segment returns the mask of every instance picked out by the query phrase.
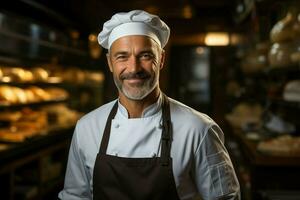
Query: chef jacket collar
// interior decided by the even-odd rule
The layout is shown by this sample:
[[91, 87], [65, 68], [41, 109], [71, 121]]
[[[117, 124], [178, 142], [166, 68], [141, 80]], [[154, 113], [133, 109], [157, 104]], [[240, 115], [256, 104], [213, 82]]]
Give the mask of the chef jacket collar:
[[[161, 92], [157, 101], [146, 108], [144, 110], [142, 113], [141, 118], [144, 118], [149, 117], [155, 114], [160, 111], [160, 110], [162, 103], [162, 94]], [[128, 118], [129, 116], [127, 109], [122, 105], [119, 99], [118, 100], [118, 110], [124, 117]]]

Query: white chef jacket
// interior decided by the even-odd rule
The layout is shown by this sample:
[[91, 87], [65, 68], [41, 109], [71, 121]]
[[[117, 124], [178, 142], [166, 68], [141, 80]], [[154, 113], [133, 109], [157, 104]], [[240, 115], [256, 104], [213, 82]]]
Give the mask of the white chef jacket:
[[[195, 110], [179, 102], [169, 98], [173, 133], [173, 139], [171, 149], [171, 156], [173, 160], [173, 169], [174, 177], [178, 194], [181, 200], [191, 200], [198, 195], [204, 200], [208, 200], [217, 199], [221, 197], [232, 197], [227, 199], [240, 199], [240, 188], [229, 156], [224, 146], [224, 137], [222, 131], [214, 121], [206, 115]], [[99, 151], [101, 141], [108, 115], [112, 108], [116, 100], [102, 106], [86, 115], [79, 120], [76, 126], [72, 140], [70, 149], [65, 179], [64, 188], [59, 194], [59, 198], [65, 200], [81, 200], [92, 199], [93, 181], [93, 172], [96, 156]], [[161, 110], [162, 98], [161, 94], [158, 101], [145, 109], [141, 118], [128, 118], [127, 109], [118, 102], [119, 107], [115, 117], [112, 121], [111, 126], [111, 132], [106, 154], [122, 157], [129, 157], [136, 158], [160, 156], [160, 151], [162, 127], [162, 114]]]

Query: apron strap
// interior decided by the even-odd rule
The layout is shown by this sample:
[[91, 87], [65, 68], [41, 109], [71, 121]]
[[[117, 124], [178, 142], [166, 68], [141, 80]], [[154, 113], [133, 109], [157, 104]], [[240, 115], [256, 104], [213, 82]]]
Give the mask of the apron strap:
[[103, 135], [101, 142], [100, 149], [100, 153], [102, 154], [106, 154], [106, 152], [109, 140], [110, 135], [111, 123], [112, 120], [115, 116], [117, 112], [118, 108], [118, 102], [117, 100], [113, 107], [107, 119], [106, 124]]
[[162, 165], [169, 165], [170, 158], [170, 154], [172, 138], [172, 129], [171, 125], [170, 108], [168, 97], [164, 94], [163, 95], [162, 114], [163, 124], [162, 137], [161, 156]]

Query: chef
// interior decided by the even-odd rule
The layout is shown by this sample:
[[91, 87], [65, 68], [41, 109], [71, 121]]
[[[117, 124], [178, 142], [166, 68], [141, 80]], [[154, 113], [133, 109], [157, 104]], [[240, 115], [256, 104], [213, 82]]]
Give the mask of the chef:
[[165, 53], [163, 49], [169, 40], [170, 29], [159, 17], [140, 10], [134, 10], [126, 13], [117, 13], [103, 25], [103, 29], [98, 36], [99, 44], [108, 50], [107, 57], [108, 65], [119, 93], [119, 98], [104, 105], [82, 117], [77, 123], [70, 148], [64, 186], [63, 190], [59, 194], [59, 198], [65, 200], [82, 200], [86, 199], [107, 200], [189, 200], [199, 197], [204, 200], [221, 199], [240, 199], [240, 187], [232, 163], [224, 144], [224, 136], [222, 131], [216, 123], [206, 115], [168, 97], [159, 88], [159, 75], [164, 63]]

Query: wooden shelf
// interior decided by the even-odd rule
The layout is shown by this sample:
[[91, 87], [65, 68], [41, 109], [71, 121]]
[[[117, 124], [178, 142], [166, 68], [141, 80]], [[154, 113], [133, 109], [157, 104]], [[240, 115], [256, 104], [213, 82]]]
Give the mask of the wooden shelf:
[[54, 87], [69, 88], [73, 88], [74, 90], [74, 87], [79, 88], [85, 89], [86, 88], [97, 88], [102, 87], [103, 83], [101, 82], [96, 82], [80, 83], [62, 82], [55, 83], [47, 82], [1, 82], [0, 80], [0, 85], [4, 85], [13, 86], [17, 87], [24, 88], [31, 86], [46, 87], [44, 88], [50, 87]]
[[[4, 150], [0, 151], [0, 174], [5, 173], [23, 164], [35, 159], [48, 152], [53, 151], [60, 148], [66, 144], [56, 145], [60, 143], [58, 142], [64, 141], [70, 139], [73, 133], [74, 126], [70, 126], [72, 127], [61, 129], [53, 130], [44, 135], [34, 137], [20, 143], [15, 143], [10, 145], [10, 147]], [[45, 149], [42, 151], [36, 151], [40, 149]], [[27, 155], [26, 159], [22, 156]]]
[[295, 76], [296, 76], [300, 77], [300, 64], [298, 65], [285, 66], [279, 67], [270, 67], [265, 69], [264, 72], [267, 76], [272, 77], [280, 77], [291, 74]]
[[13, 111], [14, 110], [18, 110], [25, 107], [29, 107], [34, 108], [46, 105], [48, 105], [60, 103], [64, 103], [68, 101], [69, 100], [63, 99], [61, 100], [54, 100], [38, 102], [33, 103], [19, 104], [5, 105], [1, 105], [0, 103], [0, 111], [7, 110]]

